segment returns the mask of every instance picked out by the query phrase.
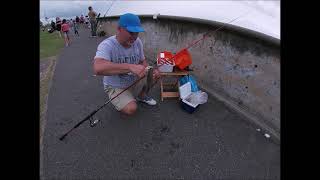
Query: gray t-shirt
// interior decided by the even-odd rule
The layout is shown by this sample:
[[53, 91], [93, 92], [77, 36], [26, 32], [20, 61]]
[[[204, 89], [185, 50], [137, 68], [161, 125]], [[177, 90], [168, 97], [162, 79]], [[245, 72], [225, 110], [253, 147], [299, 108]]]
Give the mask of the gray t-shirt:
[[[121, 63], [138, 64], [145, 59], [142, 42], [139, 38], [137, 38], [130, 48], [124, 48], [117, 40], [115, 35], [106, 39], [99, 44], [97, 50], [95, 58], [99, 57], [110, 61], [113, 63]], [[131, 73], [128, 73], [124, 74], [114, 75], [108, 76], [104, 76], [103, 80], [103, 84], [105, 85], [109, 85], [115, 88], [125, 88], [132, 84], [137, 78], [136, 76]]]

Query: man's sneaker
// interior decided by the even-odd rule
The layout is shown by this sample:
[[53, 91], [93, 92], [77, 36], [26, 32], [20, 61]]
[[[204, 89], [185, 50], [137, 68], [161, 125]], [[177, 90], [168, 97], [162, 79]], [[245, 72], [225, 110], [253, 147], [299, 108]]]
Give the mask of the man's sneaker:
[[156, 105], [157, 103], [155, 100], [150, 97], [149, 98], [146, 94], [144, 97], [144, 98], [137, 97], [137, 100], [141, 102], [143, 102], [149, 105]]

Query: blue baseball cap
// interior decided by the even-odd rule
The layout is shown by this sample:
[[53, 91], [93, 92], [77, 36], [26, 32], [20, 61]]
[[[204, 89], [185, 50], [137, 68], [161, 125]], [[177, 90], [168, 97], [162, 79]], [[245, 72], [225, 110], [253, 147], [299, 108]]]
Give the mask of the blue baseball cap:
[[120, 27], [126, 28], [127, 31], [132, 32], [144, 32], [144, 30], [141, 25], [140, 20], [138, 16], [130, 13], [126, 13], [126, 14], [121, 15], [118, 23]]

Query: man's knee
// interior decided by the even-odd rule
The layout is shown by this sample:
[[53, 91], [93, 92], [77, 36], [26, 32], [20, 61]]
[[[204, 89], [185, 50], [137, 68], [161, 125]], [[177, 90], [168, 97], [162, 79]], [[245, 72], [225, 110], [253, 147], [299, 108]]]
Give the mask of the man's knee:
[[121, 112], [126, 114], [128, 115], [132, 115], [136, 112], [137, 108], [137, 105], [135, 101], [132, 101], [126, 105], [121, 111]]

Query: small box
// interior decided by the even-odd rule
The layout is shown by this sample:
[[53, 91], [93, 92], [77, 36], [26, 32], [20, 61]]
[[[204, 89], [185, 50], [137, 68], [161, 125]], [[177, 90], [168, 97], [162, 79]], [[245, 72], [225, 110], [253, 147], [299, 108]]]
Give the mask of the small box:
[[159, 61], [157, 65], [158, 65], [158, 70], [161, 72], [173, 72], [173, 68], [175, 65], [175, 63], [174, 62], [170, 62], [166, 61], [165, 62], [161, 62], [161, 60]]
[[199, 107], [199, 104], [197, 103], [192, 103], [190, 100], [193, 93], [191, 91], [191, 84], [192, 83], [188, 82], [179, 87], [179, 91], [181, 100], [180, 103], [182, 108], [191, 114], [192, 113]]
[[160, 72], [173, 72], [173, 68], [175, 65], [175, 63], [172, 58], [173, 56], [171, 52], [167, 51], [162, 51], [164, 52], [160, 52], [157, 57], [157, 61], [158, 69]]

